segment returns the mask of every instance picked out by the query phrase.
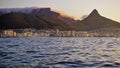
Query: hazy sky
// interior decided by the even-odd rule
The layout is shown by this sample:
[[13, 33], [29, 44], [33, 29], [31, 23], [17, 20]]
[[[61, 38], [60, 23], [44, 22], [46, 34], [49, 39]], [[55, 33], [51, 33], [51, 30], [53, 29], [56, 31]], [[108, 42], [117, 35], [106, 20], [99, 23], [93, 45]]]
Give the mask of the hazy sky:
[[120, 0], [0, 0], [0, 8], [11, 8], [26, 7], [31, 7], [35, 6], [40, 7], [51, 7], [53, 9], [59, 10], [63, 11], [69, 15], [72, 16], [77, 17], [75, 18], [80, 19], [81, 17], [81, 16], [89, 14], [93, 9], [97, 9], [101, 15], [106, 17], [120, 22]]

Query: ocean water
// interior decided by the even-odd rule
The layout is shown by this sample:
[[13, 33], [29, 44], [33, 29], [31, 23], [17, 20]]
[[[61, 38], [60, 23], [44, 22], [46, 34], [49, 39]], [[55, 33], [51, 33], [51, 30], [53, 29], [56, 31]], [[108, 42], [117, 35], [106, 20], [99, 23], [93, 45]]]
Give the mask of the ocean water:
[[43, 38], [45, 37], [41, 38], [0, 38], [0, 68], [120, 68], [120, 38], [105, 37], [99, 38], [101, 37], [90, 37], [86, 38], [82, 37], [76, 38], [69, 38], [53, 37]]

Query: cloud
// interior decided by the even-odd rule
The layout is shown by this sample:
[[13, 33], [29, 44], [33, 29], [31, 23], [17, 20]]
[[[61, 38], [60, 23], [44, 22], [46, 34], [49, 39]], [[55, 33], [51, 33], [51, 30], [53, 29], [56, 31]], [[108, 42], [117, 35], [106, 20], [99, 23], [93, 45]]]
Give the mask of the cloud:
[[81, 21], [82, 20], [88, 17], [88, 15], [84, 15], [81, 17]]
[[76, 17], [68, 15], [66, 12], [60, 10], [54, 9], [51, 10], [58, 13], [63, 17], [70, 18], [71, 18], [75, 19]]

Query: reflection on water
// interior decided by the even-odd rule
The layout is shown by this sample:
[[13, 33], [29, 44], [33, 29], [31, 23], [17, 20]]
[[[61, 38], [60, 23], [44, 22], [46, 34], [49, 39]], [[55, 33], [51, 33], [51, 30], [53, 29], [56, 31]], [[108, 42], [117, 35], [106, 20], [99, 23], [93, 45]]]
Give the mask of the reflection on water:
[[120, 38], [82, 38], [59, 38], [55, 37], [57, 38], [0, 38], [0, 68], [6, 68], [4, 67], [11, 68], [74, 68], [99, 67], [112, 67], [119, 68], [120, 66]]

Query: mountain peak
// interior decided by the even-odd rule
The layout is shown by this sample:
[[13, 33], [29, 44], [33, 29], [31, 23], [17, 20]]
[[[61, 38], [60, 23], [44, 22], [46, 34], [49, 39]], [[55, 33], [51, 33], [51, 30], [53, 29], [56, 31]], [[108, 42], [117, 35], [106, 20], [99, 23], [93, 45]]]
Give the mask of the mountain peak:
[[90, 13], [89, 17], [90, 16], [100, 16], [99, 12], [95, 9]]

